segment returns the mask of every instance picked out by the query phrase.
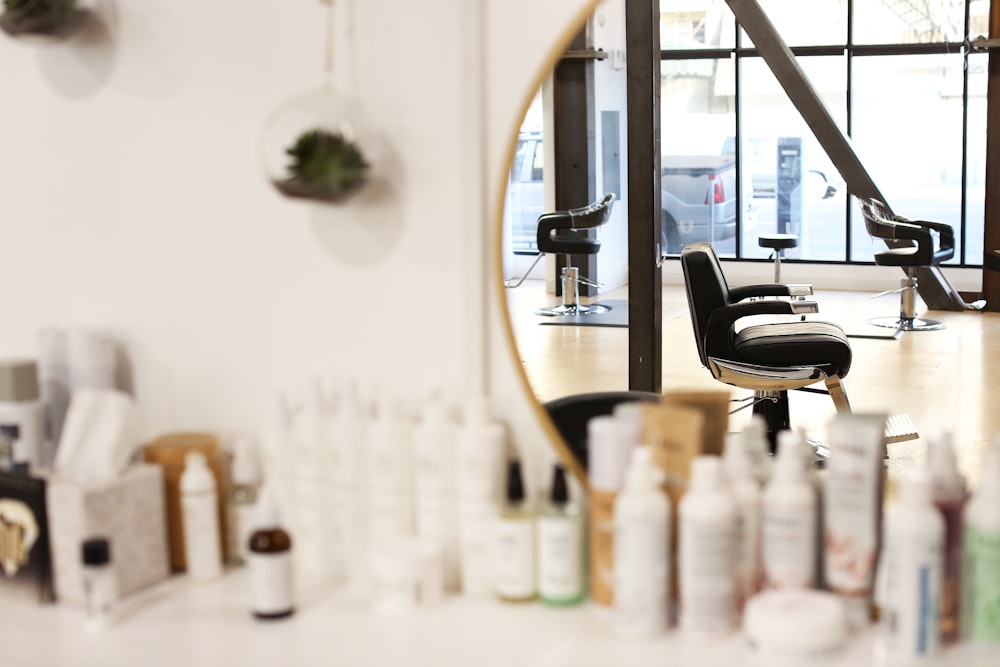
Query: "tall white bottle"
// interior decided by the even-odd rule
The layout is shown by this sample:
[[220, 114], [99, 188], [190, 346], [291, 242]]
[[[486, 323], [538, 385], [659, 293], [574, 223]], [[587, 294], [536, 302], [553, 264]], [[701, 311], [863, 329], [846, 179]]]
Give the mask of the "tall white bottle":
[[585, 593], [584, 558], [584, 535], [583, 514], [578, 504], [572, 500], [564, 466], [558, 463], [553, 466], [553, 475], [547, 502], [543, 504], [538, 517], [537, 543], [538, 549], [538, 594], [543, 603], [556, 606], [566, 606], [582, 602]]
[[659, 486], [650, 448], [641, 445], [633, 450], [627, 473], [624, 487], [614, 502], [614, 531], [613, 554], [614, 588], [613, 605], [616, 629], [620, 636], [633, 638], [646, 638], [658, 636], [666, 630], [669, 621], [670, 541], [670, 508], [668, 499]]
[[805, 458], [799, 449], [804, 446], [799, 435], [792, 431], [781, 431], [778, 436], [778, 451], [769, 481], [764, 491], [762, 503], [762, 564], [766, 586], [770, 588], [811, 588], [815, 586], [818, 547], [817, 520], [818, 507], [815, 487], [805, 469]]
[[332, 473], [331, 449], [326, 441], [328, 413], [321, 388], [317, 380], [309, 386], [298, 413], [294, 417], [290, 440], [293, 459], [293, 473], [295, 498], [293, 527], [297, 542], [294, 554], [298, 565], [297, 570], [307, 577], [326, 579], [334, 574], [332, 557], [332, 532], [329, 525], [329, 513], [332, 500], [329, 492]]
[[996, 438], [988, 452], [977, 488], [967, 504], [964, 519], [964, 542], [962, 598], [962, 634], [964, 639], [996, 645], [1000, 642], [1000, 549], [1000, 438]]
[[761, 490], [754, 463], [746, 447], [742, 434], [731, 434], [727, 439], [723, 459], [725, 474], [736, 506], [738, 526], [735, 549], [735, 571], [737, 591], [737, 608], [742, 609], [744, 603], [759, 590], [761, 578], [760, 555], [760, 532]]
[[945, 551], [943, 569], [941, 599], [941, 636], [943, 645], [950, 645], [960, 641], [961, 603], [961, 582], [964, 510], [968, 499], [966, 478], [958, 471], [956, 456], [950, 431], [928, 441], [927, 469], [932, 481], [935, 504], [944, 519], [945, 531]]
[[697, 639], [711, 639], [724, 636], [732, 632], [737, 625], [735, 572], [738, 520], [738, 515], [732, 495], [726, 484], [720, 459], [715, 456], [699, 456], [692, 461], [689, 486], [678, 507], [680, 627], [686, 636]]
[[533, 504], [526, 493], [519, 460], [508, 461], [508, 470], [505, 499], [500, 512], [494, 524], [494, 564], [495, 592], [501, 600], [509, 602], [525, 602], [535, 598], [537, 590], [536, 555], [536, 534], [537, 514]]
[[450, 417], [443, 401], [435, 397], [424, 408], [421, 420], [415, 426], [413, 432], [415, 487], [415, 509], [416, 531], [420, 537], [432, 540], [441, 546], [444, 566], [443, 579], [445, 590], [453, 591], [458, 589], [459, 581], [457, 513], [456, 508], [456, 449], [457, 425]]
[[220, 541], [218, 496], [215, 479], [202, 452], [194, 450], [185, 455], [185, 468], [179, 483], [186, 565], [187, 574], [193, 579], [203, 581], [219, 577], [222, 572], [222, 549]]
[[367, 485], [369, 492], [371, 543], [373, 549], [378, 549], [378, 544], [414, 535], [413, 425], [399, 399], [386, 398], [381, 401], [374, 419], [369, 423], [366, 455]]
[[365, 581], [369, 575], [367, 564], [368, 544], [368, 515], [365, 466], [366, 438], [366, 426], [369, 414], [356, 386], [353, 382], [340, 396], [336, 410], [328, 423], [328, 443], [331, 449], [332, 549], [336, 572], [349, 582]]
[[504, 425], [493, 417], [489, 399], [479, 396], [466, 403], [462, 423], [456, 435], [456, 476], [455, 485], [457, 498], [461, 588], [464, 593], [476, 595], [489, 595], [493, 588], [492, 562], [490, 554], [493, 520], [499, 513], [505, 461], [506, 431]]
[[943, 569], [944, 543], [944, 520], [934, 505], [932, 482], [927, 474], [914, 473], [900, 477], [898, 502], [887, 514], [884, 526], [885, 583], [882, 614], [882, 644], [888, 658], [893, 661], [911, 661], [930, 658], [937, 653], [940, 643], [940, 597]]

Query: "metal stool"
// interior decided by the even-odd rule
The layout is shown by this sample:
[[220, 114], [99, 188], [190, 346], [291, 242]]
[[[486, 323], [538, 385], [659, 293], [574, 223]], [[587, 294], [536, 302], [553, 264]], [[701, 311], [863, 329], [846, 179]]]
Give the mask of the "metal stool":
[[794, 234], [778, 233], [761, 235], [758, 240], [758, 246], [772, 249], [775, 265], [774, 284], [781, 284], [781, 279], [780, 275], [781, 269], [781, 257], [784, 250], [797, 247], [798, 243], [798, 236]]

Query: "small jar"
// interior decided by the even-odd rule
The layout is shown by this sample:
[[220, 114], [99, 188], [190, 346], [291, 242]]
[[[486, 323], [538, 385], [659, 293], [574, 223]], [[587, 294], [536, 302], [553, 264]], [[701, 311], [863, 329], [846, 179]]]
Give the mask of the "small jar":
[[110, 541], [102, 537], [94, 537], [84, 541], [82, 545], [82, 568], [85, 610], [89, 624], [101, 625], [107, 622], [111, 615], [117, 595], [117, 589], [114, 570], [111, 559]]

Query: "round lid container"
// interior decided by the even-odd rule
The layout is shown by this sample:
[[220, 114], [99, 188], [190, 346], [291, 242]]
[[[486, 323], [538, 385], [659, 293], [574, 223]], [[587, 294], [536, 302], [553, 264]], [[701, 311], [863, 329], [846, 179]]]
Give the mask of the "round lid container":
[[33, 359], [0, 360], [0, 402], [28, 402], [38, 400], [40, 396], [37, 365]]
[[750, 599], [745, 606], [743, 628], [745, 637], [752, 650], [765, 657], [803, 660], [825, 656], [838, 652], [844, 647], [848, 634], [847, 614], [843, 603], [835, 594], [814, 590], [778, 590], [764, 592]]

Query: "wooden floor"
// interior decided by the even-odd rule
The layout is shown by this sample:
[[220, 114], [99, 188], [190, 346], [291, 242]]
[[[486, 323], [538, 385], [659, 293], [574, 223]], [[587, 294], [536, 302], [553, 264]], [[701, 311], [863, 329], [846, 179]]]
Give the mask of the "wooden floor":
[[[946, 330], [904, 333], [898, 340], [851, 338], [854, 362], [844, 382], [853, 411], [909, 415], [922, 438], [890, 445], [890, 469], [893, 473], [922, 463], [926, 437], [950, 430], [956, 443], [960, 467], [974, 484], [988, 444], [1000, 433], [1000, 360], [1000, 313], [926, 311], [918, 300], [918, 314], [945, 322]], [[558, 298], [545, 293], [544, 281], [528, 280], [519, 288], [506, 290], [517, 354], [537, 398], [541, 401], [591, 391], [628, 389], [628, 329], [587, 326], [546, 326], [534, 312], [537, 307], [558, 304]], [[721, 388], [698, 358], [682, 286], [663, 286], [663, 388]], [[870, 317], [896, 314], [899, 300], [895, 294], [872, 300], [870, 293], [816, 290], [820, 313], [810, 317], [835, 322], [849, 332], [865, 330]], [[836, 412], [826, 395], [791, 392], [792, 426], [806, 429], [810, 435], [824, 440], [827, 422]], [[749, 409], [731, 416], [729, 430], [739, 430], [749, 417]], [[600, 295], [599, 299], [627, 299], [627, 287]], [[732, 398], [743, 398], [750, 393], [732, 387]]]

